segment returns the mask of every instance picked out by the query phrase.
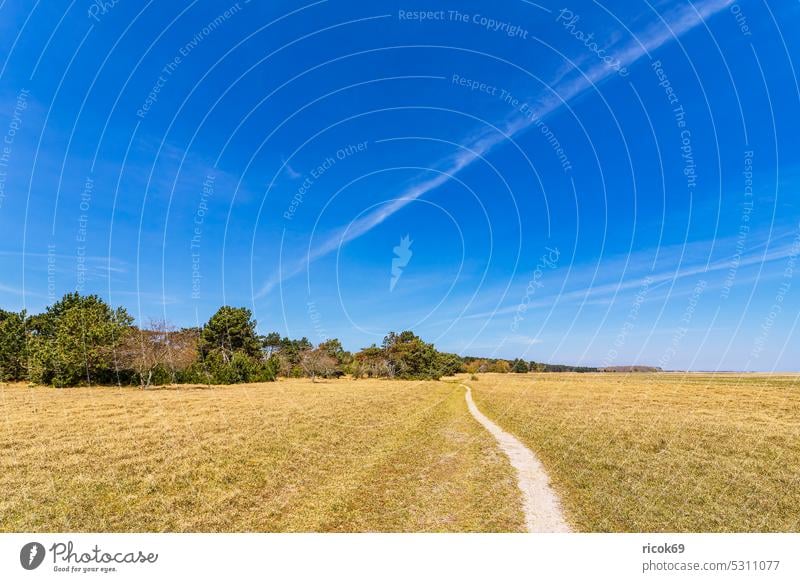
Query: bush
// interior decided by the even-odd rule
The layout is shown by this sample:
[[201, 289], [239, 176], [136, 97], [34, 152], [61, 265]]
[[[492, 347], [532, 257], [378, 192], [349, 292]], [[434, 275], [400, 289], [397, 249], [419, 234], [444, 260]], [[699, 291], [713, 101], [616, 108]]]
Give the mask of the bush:
[[256, 382], [274, 381], [276, 376], [274, 366], [269, 361], [265, 362], [251, 358], [241, 352], [235, 352], [227, 362], [219, 353], [213, 353], [208, 356], [203, 363], [207, 383], [217, 384], [230, 384]]
[[175, 373], [175, 382], [178, 384], [212, 384], [212, 379], [202, 362], [196, 361], [189, 366], [182, 370], [177, 370]]

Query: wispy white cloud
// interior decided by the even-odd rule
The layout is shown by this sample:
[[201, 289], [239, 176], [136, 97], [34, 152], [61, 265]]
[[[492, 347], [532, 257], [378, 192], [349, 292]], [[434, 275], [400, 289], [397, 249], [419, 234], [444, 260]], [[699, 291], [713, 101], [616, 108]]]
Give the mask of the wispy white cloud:
[[[708, 262], [695, 262], [682, 268], [673, 267], [664, 269], [644, 275], [639, 275], [626, 280], [575, 289], [562, 293], [542, 297], [526, 304], [526, 309], [552, 307], [554, 303], [568, 303], [574, 301], [592, 300], [596, 303], [607, 304], [615, 294], [641, 289], [646, 285], [652, 290], [669, 282], [696, 276], [708, 276], [733, 269], [737, 271], [750, 266], [766, 264], [785, 259], [797, 254], [798, 250], [795, 241], [775, 246], [767, 251], [751, 252], [743, 256], [734, 264], [732, 256]], [[518, 305], [511, 305], [491, 311], [470, 314], [463, 319], [482, 319], [514, 313], [518, 310]], [[705, 241], [709, 246], [711, 241]]]
[[0, 292], [5, 293], [16, 295], [23, 295], [24, 293], [22, 289], [20, 288], [8, 286], [9, 285], [0, 284]]
[[[571, 77], [560, 72], [551, 86], [551, 90], [541, 95], [533, 109], [534, 115], [516, 115], [505, 120], [495, 129], [483, 129], [464, 141], [459, 152], [440, 162], [441, 173], [431, 178], [425, 177], [390, 202], [329, 236], [297, 263], [280, 271], [266, 281], [256, 296], [261, 298], [283, 281], [304, 271], [309, 264], [335, 251], [341, 246], [364, 235], [415, 200], [449, 181], [451, 177], [457, 174], [500, 144], [512, 138], [587, 90], [617, 74], [616, 70], [599, 64], [582, 71], [578, 71]], [[661, 17], [664, 22], [660, 20], [648, 26], [633, 38], [608, 49], [623, 67], [628, 67], [646, 55], [703, 23], [705, 19], [730, 6], [734, 0], [706, 0], [685, 5], [670, 11]]]

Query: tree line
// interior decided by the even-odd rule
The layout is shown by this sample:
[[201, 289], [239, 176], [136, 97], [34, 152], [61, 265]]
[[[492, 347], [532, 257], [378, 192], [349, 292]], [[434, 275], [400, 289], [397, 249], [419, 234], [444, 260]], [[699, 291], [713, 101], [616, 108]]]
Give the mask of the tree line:
[[473, 373], [489, 372], [500, 373], [554, 372], [576, 372], [581, 373], [602, 371], [602, 369], [597, 367], [575, 366], [560, 364], [550, 364], [533, 361], [528, 361], [518, 358], [512, 360], [492, 358], [483, 358], [466, 356], [462, 358], [464, 372]]
[[[153, 320], [142, 326], [134, 325], [133, 319], [123, 307], [113, 308], [98, 296], [69, 293], [38, 315], [0, 310], [0, 381], [23, 381], [59, 387], [100, 384], [149, 386], [185, 383], [223, 384], [272, 381], [279, 377], [335, 378], [340, 376], [412, 379], [435, 379], [460, 372], [506, 372], [553, 371], [553, 366], [520, 360], [486, 359], [466, 357], [440, 351], [410, 331], [390, 332], [380, 345], [372, 345], [354, 353], [345, 350], [338, 339], [330, 339], [315, 345], [306, 338], [292, 339], [274, 332], [259, 336], [251, 311], [243, 307], [222, 306], [202, 327], [176, 328], [161, 320]], [[578, 371], [595, 370], [590, 368], [571, 368]]]

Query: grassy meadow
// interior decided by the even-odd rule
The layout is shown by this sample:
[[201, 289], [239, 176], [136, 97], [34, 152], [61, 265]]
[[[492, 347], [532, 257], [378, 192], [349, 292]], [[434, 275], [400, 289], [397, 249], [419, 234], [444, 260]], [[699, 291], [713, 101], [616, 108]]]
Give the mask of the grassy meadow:
[[485, 374], [474, 381], [464, 377], [480, 410], [531, 448], [542, 460], [561, 499], [568, 518], [577, 531], [647, 531], [725, 532], [734, 531], [800, 531], [800, 376], [702, 374]]
[[173, 389], [97, 388], [56, 389], [15, 384], [0, 387], [0, 531], [97, 531], [120, 532], [155, 531], [345, 531], [521, 531], [524, 523], [513, 471], [489, 435], [468, 415], [461, 386], [440, 382], [282, 380], [274, 383], [211, 387], [181, 387]]
[[[214, 531], [404, 531], [411, 532], [522, 531], [524, 523], [514, 472], [492, 438], [467, 412], [463, 390], [456, 381], [338, 380], [281, 380], [273, 383], [210, 387], [196, 386], [145, 390], [107, 387], [58, 389], [14, 384], [0, 386], [0, 531]], [[578, 531], [800, 531], [800, 376], [669, 374], [547, 374], [463, 374], [457, 379], [471, 386], [476, 405], [489, 417], [529, 446], [544, 463], [573, 528]]]

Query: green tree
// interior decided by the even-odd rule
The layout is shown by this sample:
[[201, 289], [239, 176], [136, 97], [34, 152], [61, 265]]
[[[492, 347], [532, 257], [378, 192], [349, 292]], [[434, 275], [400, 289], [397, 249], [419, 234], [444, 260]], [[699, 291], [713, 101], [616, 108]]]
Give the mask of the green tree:
[[344, 349], [339, 339], [334, 338], [325, 341], [319, 344], [319, 348], [324, 351], [337, 362], [338, 366], [342, 367], [346, 366], [352, 362], [353, 358], [352, 354]]
[[281, 335], [277, 332], [272, 332], [260, 338], [262, 350], [266, 358], [270, 358], [274, 354], [278, 352], [281, 346]]
[[442, 375], [438, 366], [439, 360], [439, 355], [432, 344], [427, 343], [410, 331], [404, 331], [399, 334], [391, 332], [384, 338], [383, 348], [394, 376], [407, 379], [437, 379]]
[[77, 293], [70, 293], [50, 307], [45, 312], [30, 319], [30, 332], [28, 346], [30, 358], [30, 379], [35, 382], [63, 386], [72, 386], [81, 384], [110, 383], [117, 381], [119, 369], [116, 359], [116, 350], [131, 329], [132, 319], [124, 308], [113, 309], [96, 295], [82, 296]]
[[511, 371], [515, 373], [527, 373], [529, 370], [529, 365], [523, 360], [518, 358], [513, 361], [511, 367]]
[[383, 349], [374, 345], [363, 349], [355, 354], [352, 369], [353, 375], [357, 378], [366, 377], [380, 377], [393, 375], [390, 364]]
[[465, 366], [461, 357], [455, 354], [449, 353], [440, 353], [438, 355], [438, 365], [439, 371], [442, 376], [450, 376], [465, 371]]
[[[271, 381], [275, 379], [278, 361], [265, 351], [267, 338], [259, 338], [256, 332], [256, 323], [252, 318], [252, 313], [249, 309], [223, 306], [208, 321], [201, 330], [198, 346], [201, 362], [195, 367], [201, 369], [205, 380], [210, 383], [227, 384], [245, 382]], [[195, 376], [195, 370], [189, 370], [188, 376]], [[267, 336], [271, 342], [274, 337]]]
[[530, 361], [532, 362], [529, 362], [529, 370], [532, 372], [541, 372], [545, 371], [545, 364], [542, 363], [538, 363], [534, 361]]
[[305, 336], [298, 340], [294, 340], [287, 337], [283, 337], [280, 342], [279, 353], [286, 361], [290, 368], [297, 368], [300, 364], [301, 354], [306, 351], [313, 349], [313, 345]]
[[0, 381], [17, 381], [25, 379], [27, 375], [27, 351], [26, 328], [26, 312], [10, 312], [0, 309]]
[[212, 354], [217, 354], [225, 364], [231, 361], [234, 353], [241, 353], [251, 358], [261, 358], [261, 344], [256, 333], [256, 323], [252, 318], [252, 312], [248, 309], [223, 306], [212, 316], [202, 329], [199, 345], [200, 354], [204, 360]]

